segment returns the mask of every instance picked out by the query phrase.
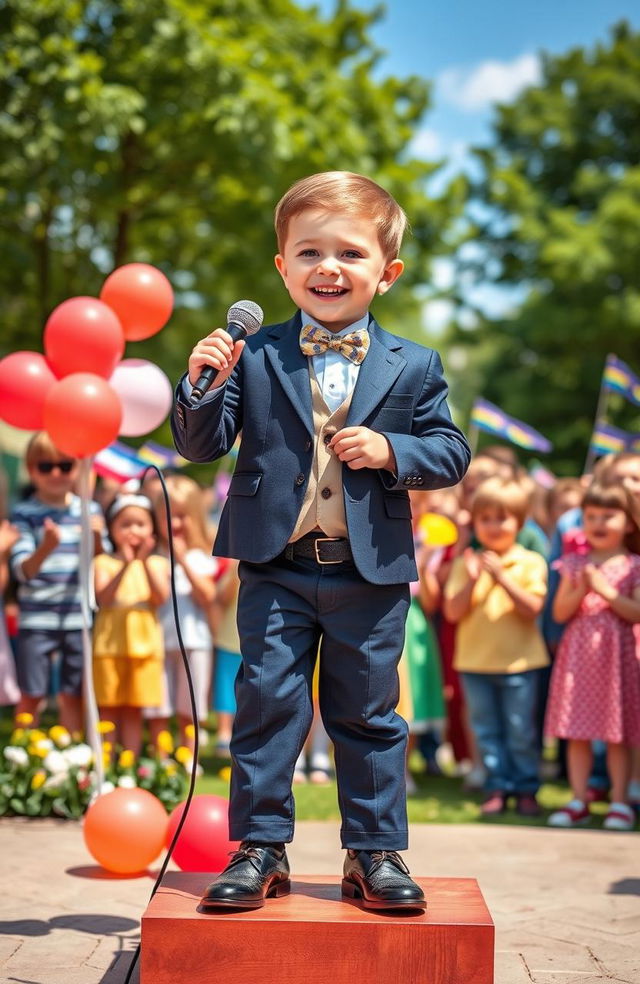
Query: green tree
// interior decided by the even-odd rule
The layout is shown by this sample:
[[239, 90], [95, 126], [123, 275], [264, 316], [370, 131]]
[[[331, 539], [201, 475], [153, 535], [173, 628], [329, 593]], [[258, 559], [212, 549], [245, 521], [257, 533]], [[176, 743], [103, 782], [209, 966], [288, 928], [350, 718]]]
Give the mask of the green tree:
[[[467, 244], [460, 250], [460, 274], [522, 288], [525, 297], [511, 315], [496, 319], [483, 318], [473, 331], [457, 328], [452, 338], [470, 349], [471, 375], [480, 381], [482, 394], [551, 437], [556, 447], [554, 463], [561, 470], [575, 473], [583, 464], [592, 426], [606, 353], [614, 352], [640, 372], [640, 91], [640, 35], [623, 22], [612, 29], [610, 40], [587, 50], [578, 47], [559, 57], [543, 56], [541, 84], [526, 90], [513, 104], [497, 106], [491, 147], [476, 152], [481, 174], [469, 187]], [[614, 399], [612, 421], [621, 427], [640, 428], [634, 409]]]
[[3, 350], [39, 347], [41, 327], [53, 307], [69, 295], [96, 294], [110, 269], [129, 261], [153, 262], [168, 275], [177, 293], [177, 310], [164, 333], [136, 348], [175, 376], [196, 338], [222, 323], [227, 305], [246, 295], [260, 302], [269, 321], [288, 314], [292, 307], [274, 270], [273, 205], [293, 180], [317, 170], [358, 169], [381, 181], [401, 202], [411, 218], [412, 234], [406, 246], [408, 272], [385, 304], [387, 322], [398, 309], [406, 313], [399, 331], [419, 322], [413, 287], [427, 278], [429, 257], [438, 247], [452, 207], [449, 199], [430, 203], [423, 187], [434, 166], [409, 158], [406, 148], [428, 106], [429, 86], [417, 78], [375, 80], [372, 71], [380, 55], [368, 32], [383, 10], [363, 12], [340, 0], [331, 18], [283, 0], [0, 0], [0, 200], [2, 212], [0, 292], [3, 301]]

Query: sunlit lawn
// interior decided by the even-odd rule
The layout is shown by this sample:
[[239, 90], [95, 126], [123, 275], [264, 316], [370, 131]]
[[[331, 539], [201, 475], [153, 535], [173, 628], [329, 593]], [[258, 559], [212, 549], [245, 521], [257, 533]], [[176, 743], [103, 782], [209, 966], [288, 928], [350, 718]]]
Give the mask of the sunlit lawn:
[[[540, 789], [539, 800], [545, 812], [540, 818], [522, 818], [513, 809], [496, 818], [483, 819], [480, 814], [481, 794], [465, 792], [460, 778], [449, 776], [432, 776], [424, 773], [424, 764], [416, 752], [411, 760], [412, 771], [417, 787], [416, 793], [408, 797], [409, 822], [458, 824], [475, 822], [543, 826], [548, 812], [565, 803], [571, 797], [565, 782], [545, 782]], [[335, 781], [323, 787], [309, 783], [294, 786], [297, 820], [327, 820], [340, 822]], [[197, 780], [196, 793], [209, 793], [227, 797], [229, 789], [229, 761], [215, 754], [215, 719], [211, 717], [208, 741], [202, 748], [200, 759], [205, 773]], [[7, 744], [12, 728], [11, 716], [6, 708], [0, 711], [0, 748]], [[606, 810], [606, 803], [593, 805], [594, 825], [598, 825]], [[41, 726], [48, 727], [55, 723], [55, 715], [46, 711]]]

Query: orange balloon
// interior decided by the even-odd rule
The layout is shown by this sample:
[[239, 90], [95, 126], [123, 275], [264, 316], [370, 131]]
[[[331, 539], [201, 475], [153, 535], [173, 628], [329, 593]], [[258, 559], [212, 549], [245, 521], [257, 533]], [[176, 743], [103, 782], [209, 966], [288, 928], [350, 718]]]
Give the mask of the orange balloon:
[[163, 273], [151, 265], [140, 263], [131, 263], [118, 268], [107, 278], [100, 293], [100, 299], [114, 311], [122, 325], [125, 338], [129, 341], [142, 340], [155, 334], [163, 328], [172, 313], [174, 296], [170, 283]]
[[44, 406], [44, 426], [56, 447], [61, 451], [73, 457], [84, 457], [92, 455], [112, 443], [118, 436], [122, 418], [122, 407], [118, 396], [104, 378], [90, 373], [74, 373], [54, 383], [47, 394]]
[[85, 843], [92, 857], [108, 871], [123, 874], [132, 874], [142, 872], [158, 857], [164, 846], [168, 822], [168, 816], [160, 800], [148, 791], [138, 788], [118, 788], [101, 796], [90, 806], [85, 815], [83, 829]]

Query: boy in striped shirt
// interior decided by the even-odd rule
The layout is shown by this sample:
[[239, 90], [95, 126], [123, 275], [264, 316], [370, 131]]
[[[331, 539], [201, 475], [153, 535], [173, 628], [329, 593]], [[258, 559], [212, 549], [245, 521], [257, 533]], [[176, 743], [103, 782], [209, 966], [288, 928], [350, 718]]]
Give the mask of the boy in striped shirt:
[[[78, 461], [59, 451], [45, 432], [38, 432], [31, 438], [26, 451], [26, 466], [34, 491], [30, 497], [15, 506], [10, 519], [20, 535], [11, 552], [11, 570], [18, 584], [18, 601], [20, 613], [16, 663], [21, 696], [16, 713], [30, 712], [36, 722], [40, 707], [49, 690], [52, 658], [57, 653], [60, 658], [60, 691], [58, 697], [60, 723], [70, 732], [82, 730], [82, 621], [79, 578], [80, 516], [81, 500], [72, 491], [78, 476]], [[98, 503], [90, 502], [91, 519], [95, 540], [95, 553], [103, 550], [104, 521]]]

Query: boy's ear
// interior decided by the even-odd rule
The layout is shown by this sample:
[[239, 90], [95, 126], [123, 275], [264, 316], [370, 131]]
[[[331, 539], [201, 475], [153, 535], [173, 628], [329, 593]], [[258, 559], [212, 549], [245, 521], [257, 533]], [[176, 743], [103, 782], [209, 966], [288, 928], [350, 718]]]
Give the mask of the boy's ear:
[[277, 254], [274, 258], [275, 265], [282, 278], [286, 281], [286, 269], [284, 257], [280, 254]]
[[397, 258], [388, 263], [384, 270], [380, 281], [377, 288], [377, 293], [382, 295], [388, 291], [396, 280], [400, 277], [404, 269], [404, 262]]

